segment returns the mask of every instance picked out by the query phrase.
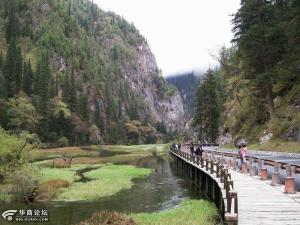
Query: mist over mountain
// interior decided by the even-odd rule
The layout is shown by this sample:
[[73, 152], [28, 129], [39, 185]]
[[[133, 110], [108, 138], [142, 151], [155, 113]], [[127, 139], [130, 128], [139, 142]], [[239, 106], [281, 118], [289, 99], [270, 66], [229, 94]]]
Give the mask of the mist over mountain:
[[192, 116], [196, 99], [197, 89], [199, 85], [202, 78], [202, 73], [194, 71], [190, 72], [183, 73], [177, 74], [176, 74], [166, 77], [167, 81], [173, 85], [178, 89], [183, 100], [184, 108], [187, 119], [190, 120]]

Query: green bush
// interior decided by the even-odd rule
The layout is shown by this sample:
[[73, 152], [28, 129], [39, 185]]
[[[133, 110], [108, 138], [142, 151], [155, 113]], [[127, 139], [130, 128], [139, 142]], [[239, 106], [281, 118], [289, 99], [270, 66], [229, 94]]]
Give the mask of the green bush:
[[57, 146], [60, 147], [64, 147], [68, 146], [69, 142], [67, 138], [63, 136], [64, 137], [59, 138], [57, 142]]
[[17, 201], [28, 201], [33, 195], [38, 185], [38, 179], [36, 175], [34, 175], [38, 172], [33, 168], [28, 167], [24, 167], [20, 170], [16, 171], [9, 176], [8, 179], [9, 182], [12, 186], [11, 190], [12, 198]]

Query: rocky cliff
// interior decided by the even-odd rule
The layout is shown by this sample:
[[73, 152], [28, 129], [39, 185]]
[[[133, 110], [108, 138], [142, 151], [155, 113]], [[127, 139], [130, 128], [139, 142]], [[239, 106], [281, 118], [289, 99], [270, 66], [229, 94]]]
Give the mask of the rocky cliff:
[[[132, 138], [140, 141], [142, 136], [146, 142], [176, 130], [183, 130], [185, 122], [184, 117], [183, 105], [179, 92], [163, 78], [152, 53], [145, 39], [134, 26], [119, 16], [111, 12], [105, 12], [91, 1], [87, 0], [49, 0], [35, 1], [11, 0], [13, 1], [0, 0], [0, 50], [1, 56], [0, 71], [0, 89], [6, 90], [6, 84], [11, 84], [10, 97], [18, 98], [25, 93], [29, 97], [29, 101], [36, 109], [49, 123], [41, 134], [41, 138], [46, 141], [57, 140], [62, 135], [73, 142], [86, 142], [88, 136], [97, 136], [107, 142], [125, 142]], [[9, 49], [20, 49], [20, 59], [23, 63], [32, 67], [33, 74], [28, 79], [31, 83], [24, 87], [15, 88], [17, 82], [9, 78], [8, 72], [4, 69], [9, 62]], [[71, 126], [67, 128], [52, 125], [63, 119], [51, 115], [51, 107], [61, 107], [65, 105], [70, 112], [63, 121]], [[51, 75], [47, 76], [41, 68], [48, 64]], [[14, 76], [26, 78], [25, 67], [20, 70], [22, 74]], [[44, 113], [39, 109], [40, 105], [47, 108], [50, 113]], [[8, 123], [3, 122], [2, 126], [8, 129], [12, 129]], [[41, 124], [34, 130], [39, 133]], [[3, 90], [3, 97], [8, 95]], [[11, 39], [17, 40], [12, 44]], [[90, 134], [96, 131], [97, 135]]]

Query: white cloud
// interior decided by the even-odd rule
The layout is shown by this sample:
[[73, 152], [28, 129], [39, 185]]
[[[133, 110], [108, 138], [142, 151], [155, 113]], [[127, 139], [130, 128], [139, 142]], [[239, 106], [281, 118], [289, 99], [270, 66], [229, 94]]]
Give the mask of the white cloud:
[[217, 63], [210, 57], [210, 52], [214, 52], [224, 44], [229, 46], [233, 35], [231, 31], [232, 26], [230, 21], [233, 18], [229, 15], [236, 12], [239, 6], [240, 0], [156, 0], [149, 1], [143, 0], [94, 0], [102, 9], [112, 11], [122, 16], [127, 20], [134, 23], [137, 28], [146, 39], [156, 57], [159, 66], [163, 71], [164, 75], [195, 69], [204, 69]]

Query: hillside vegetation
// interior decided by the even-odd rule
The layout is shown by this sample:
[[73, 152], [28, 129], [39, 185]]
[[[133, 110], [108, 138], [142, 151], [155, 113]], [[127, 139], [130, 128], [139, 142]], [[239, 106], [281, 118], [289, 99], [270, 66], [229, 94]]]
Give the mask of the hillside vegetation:
[[208, 70], [206, 79], [199, 88], [197, 100], [197, 108], [194, 118], [194, 125], [201, 140], [216, 141], [219, 135], [221, 135], [220, 143], [233, 143], [234, 138], [245, 137], [251, 142], [265, 142], [269, 140], [294, 141], [299, 143], [300, 139], [300, 13], [300, 2], [296, 0], [256, 1], [247, 0], [242, 2], [240, 8], [232, 20], [234, 34], [233, 45], [230, 49], [222, 48], [216, 57], [220, 63], [220, 67], [214, 70]]
[[171, 98], [176, 95], [176, 89], [165, 81], [162, 77], [146, 41], [135, 27], [119, 16], [111, 12], [104, 12], [89, 0], [0, 0], [0, 126], [15, 133], [19, 133], [24, 130], [37, 134], [42, 142], [57, 146], [78, 145], [93, 143], [148, 143], [167, 138], [170, 130], [167, 123], [170, 119], [164, 110], [169, 110], [173, 103]]

